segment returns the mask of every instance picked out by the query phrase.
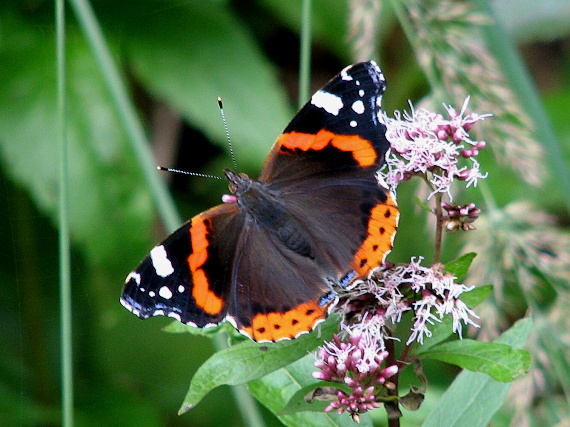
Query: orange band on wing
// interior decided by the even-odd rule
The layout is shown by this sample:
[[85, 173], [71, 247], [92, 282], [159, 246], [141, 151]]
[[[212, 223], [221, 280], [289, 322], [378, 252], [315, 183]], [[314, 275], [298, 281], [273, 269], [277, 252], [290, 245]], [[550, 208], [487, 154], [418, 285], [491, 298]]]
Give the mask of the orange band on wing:
[[326, 306], [320, 306], [316, 301], [312, 301], [300, 305], [284, 313], [274, 312], [266, 314], [259, 314], [254, 317], [251, 327], [239, 327], [240, 331], [257, 341], [278, 341], [282, 339], [292, 339], [303, 333], [311, 331], [318, 323], [326, 318]]
[[384, 260], [386, 256], [391, 250], [398, 223], [399, 212], [395, 202], [390, 193], [387, 193], [388, 198], [384, 204], [379, 204], [372, 209], [368, 225], [368, 236], [364, 241], [355, 256], [353, 261], [352, 268], [361, 276], [367, 276], [371, 270], [379, 266]]
[[378, 156], [371, 142], [356, 135], [339, 135], [325, 130], [321, 130], [316, 134], [310, 134], [295, 132], [291, 132], [281, 135], [278, 142], [283, 146], [291, 150], [300, 150], [304, 151], [311, 150], [320, 151], [329, 145], [342, 151], [350, 152], [355, 160], [360, 166], [365, 167], [375, 164]]
[[204, 310], [207, 314], [214, 315], [220, 314], [223, 308], [223, 300], [210, 290], [209, 281], [207, 275], [203, 269], [203, 265], [207, 260], [209, 243], [208, 238], [209, 232], [207, 219], [203, 219], [198, 216], [192, 219], [190, 230], [190, 236], [192, 245], [193, 253], [189, 255], [187, 259], [191, 274], [193, 283], [192, 294], [197, 306]]

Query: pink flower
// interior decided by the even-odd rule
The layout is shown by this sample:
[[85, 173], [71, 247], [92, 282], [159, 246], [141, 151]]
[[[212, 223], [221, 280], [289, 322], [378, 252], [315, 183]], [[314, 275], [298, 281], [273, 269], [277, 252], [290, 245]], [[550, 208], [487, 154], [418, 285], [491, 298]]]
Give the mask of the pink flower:
[[350, 393], [337, 389], [333, 396], [334, 400], [326, 407], [325, 412], [336, 411], [339, 415], [348, 410], [354, 420], [358, 420], [360, 414], [380, 406], [380, 399], [386, 395], [386, 380], [398, 372], [397, 366], [382, 367], [389, 352], [380, 350], [377, 340], [373, 339], [365, 334], [361, 335], [352, 334], [347, 328], [348, 333], [342, 338], [338, 335], [334, 335], [332, 341], [326, 342], [319, 350], [314, 366], [320, 369], [312, 374], [315, 378], [331, 382], [338, 382], [343, 383], [351, 389]]
[[[485, 141], [471, 141], [468, 132], [474, 123], [490, 115], [464, 114], [470, 98], [467, 98], [459, 114], [450, 106], [445, 106], [448, 117], [423, 109], [412, 110], [410, 114], [396, 111], [393, 119], [384, 114], [383, 121], [387, 128], [386, 135], [391, 147], [386, 156], [386, 164], [380, 173], [381, 177], [393, 191], [400, 182], [408, 180], [412, 175], [425, 175], [432, 187], [432, 191], [428, 199], [436, 193], [447, 193], [451, 199], [450, 187], [454, 181], [465, 181], [467, 186], [476, 186], [477, 180], [487, 177], [480, 170], [479, 164], [475, 158], [486, 145]], [[470, 162], [467, 166], [459, 166], [459, 161], [462, 157]]]

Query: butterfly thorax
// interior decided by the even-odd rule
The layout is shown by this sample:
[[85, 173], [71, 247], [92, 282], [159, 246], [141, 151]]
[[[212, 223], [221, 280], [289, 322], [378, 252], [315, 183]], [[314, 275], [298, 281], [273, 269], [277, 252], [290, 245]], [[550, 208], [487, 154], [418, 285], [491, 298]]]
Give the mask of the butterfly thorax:
[[224, 173], [229, 181], [229, 189], [235, 195], [237, 204], [240, 210], [246, 214], [248, 218], [277, 238], [288, 248], [301, 255], [314, 259], [314, 252], [303, 231], [302, 227], [295, 218], [287, 214], [282, 204], [276, 195], [268, 188], [267, 184], [252, 180], [245, 174], [239, 174], [227, 168]]

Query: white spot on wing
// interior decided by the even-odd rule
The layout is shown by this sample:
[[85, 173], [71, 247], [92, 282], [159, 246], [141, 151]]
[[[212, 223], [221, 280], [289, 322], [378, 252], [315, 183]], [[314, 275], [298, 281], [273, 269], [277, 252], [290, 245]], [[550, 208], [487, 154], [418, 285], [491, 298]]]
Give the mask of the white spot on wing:
[[360, 100], [356, 100], [352, 105], [352, 109], [358, 114], [363, 114], [365, 110], [365, 108], [364, 103]]
[[171, 290], [166, 286], [164, 286], [159, 289], [159, 294], [162, 298], [167, 299], [173, 298], [172, 297], [173, 295]]
[[179, 293], [183, 293], [185, 291], [185, 287], [183, 285], [179, 285], [178, 290]]
[[347, 71], [348, 71], [349, 68], [351, 68], [351, 66], [349, 66], [345, 68], [341, 71], [341, 76], [342, 80], [349, 81], [353, 80], [352, 76], [349, 75]]
[[333, 94], [320, 90], [312, 96], [311, 101], [312, 104], [319, 108], [322, 108], [330, 114], [337, 116], [340, 110], [344, 105], [341, 98]]
[[152, 249], [150, 253], [151, 260], [154, 268], [155, 268], [156, 274], [162, 277], [166, 277], [172, 274], [174, 271], [173, 267], [169, 259], [168, 259], [166, 251], [162, 245], [159, 245]]
[[350, 123], [351, 128], [352, 127], [356, 127], [357, 126], [357, 122], [354, 120], [353, 119]]
[[365, 93], [364, 90], [360, 89], [359, 92], [359, 96], [362, 97], [363, 97]]
[[138, 286], [139, 286], [141, 282], [141, 278], [140, 274], [134, 271], [130, 273], [129, 274], [124, 282], [126, 283], [133, 279], [137, 285]]
[[149, 291], [149, 296], [151, 297], [155, 297], [156, 295], [157, 294], [153, 291]]
[[181, 321], [181, 316], [177, 313], [173, 312], [169, 312], [167, 316], [175, 319], [179, 321], [180, 323]]

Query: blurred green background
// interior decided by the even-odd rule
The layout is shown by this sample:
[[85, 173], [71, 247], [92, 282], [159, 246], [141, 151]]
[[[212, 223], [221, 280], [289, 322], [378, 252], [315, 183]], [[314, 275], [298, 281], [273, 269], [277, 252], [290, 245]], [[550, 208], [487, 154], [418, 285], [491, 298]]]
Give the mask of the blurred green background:
[[[161, 332], [169, 319], [156, 318], [143, 322], [122, 308], [118, 301], [124, 278], [159, 240], [166, 235], [99, 66], [70, 8], [67, 32], [67, 114], [70, 179], [70, 223], [72, 234], [72, 262], [76, 417], [77, 425], [196, 426], [244, 425], [227, 386], [214, 391], [200, 405], [181, 417], [176, 415], [194, 371], [214, 350], [209, 338]], [[112, 1], [94, 0], [93, 6], [114, 58], [124, 76], [159, 165], [217, 175], [231, 163], [216, 98], [222, 96], [240, 170], [255, 177], [270, 147], [296, 110], [301, 1], [261, 0], [209, 1], [183, 0]], [[57, 214], [59, 145], [57, 137], [54, 3], [40, 0], [3, 0], [0, 5], [0, 242], [0, 425], [59, 425], [61, 417], [60, 386]], [[564, 1], [551, 1], [537, 13], [535, 2], [496, 1], [496, 14], [516, 41], [544, 102], [567, 161], [570, 142], [570, 16]], [[383, 106], [388, 111], [407, 108], [407, 99], [418, 100], [430, 91], [414, 53], [387, 2], [381, 2], [381, 26], [374, 49], [389, 83]], [[313, 0], [312, 90], [317, 88], [354, 60], [348, 35], [349, 1]], [[499, 164], [487, 162], [482, 168], [490, 173], [489, 184], [500, 205], [518, 198], [530, 199], [557, 215], [559, 222], [567, 227], [569, 218], [556, 177], [552, 175], [543, 185], [533, 188]], [[184, 219], [218, 203], [227, 185], [222, 181], [160, 173], [167, 180]], [[398, 195], [403, 217], [392, 262], [404, 262], [414, 255], [429, 253], [425, 215], [413, 208], [413, 189], [405, 189]], [[445, 260], [456, 254], [460, 241], [452, 237]], [[264, 412], [270, 425], [279, 423], [269, 412]], [[542, 166], [549, 171], [550, 159]]]

